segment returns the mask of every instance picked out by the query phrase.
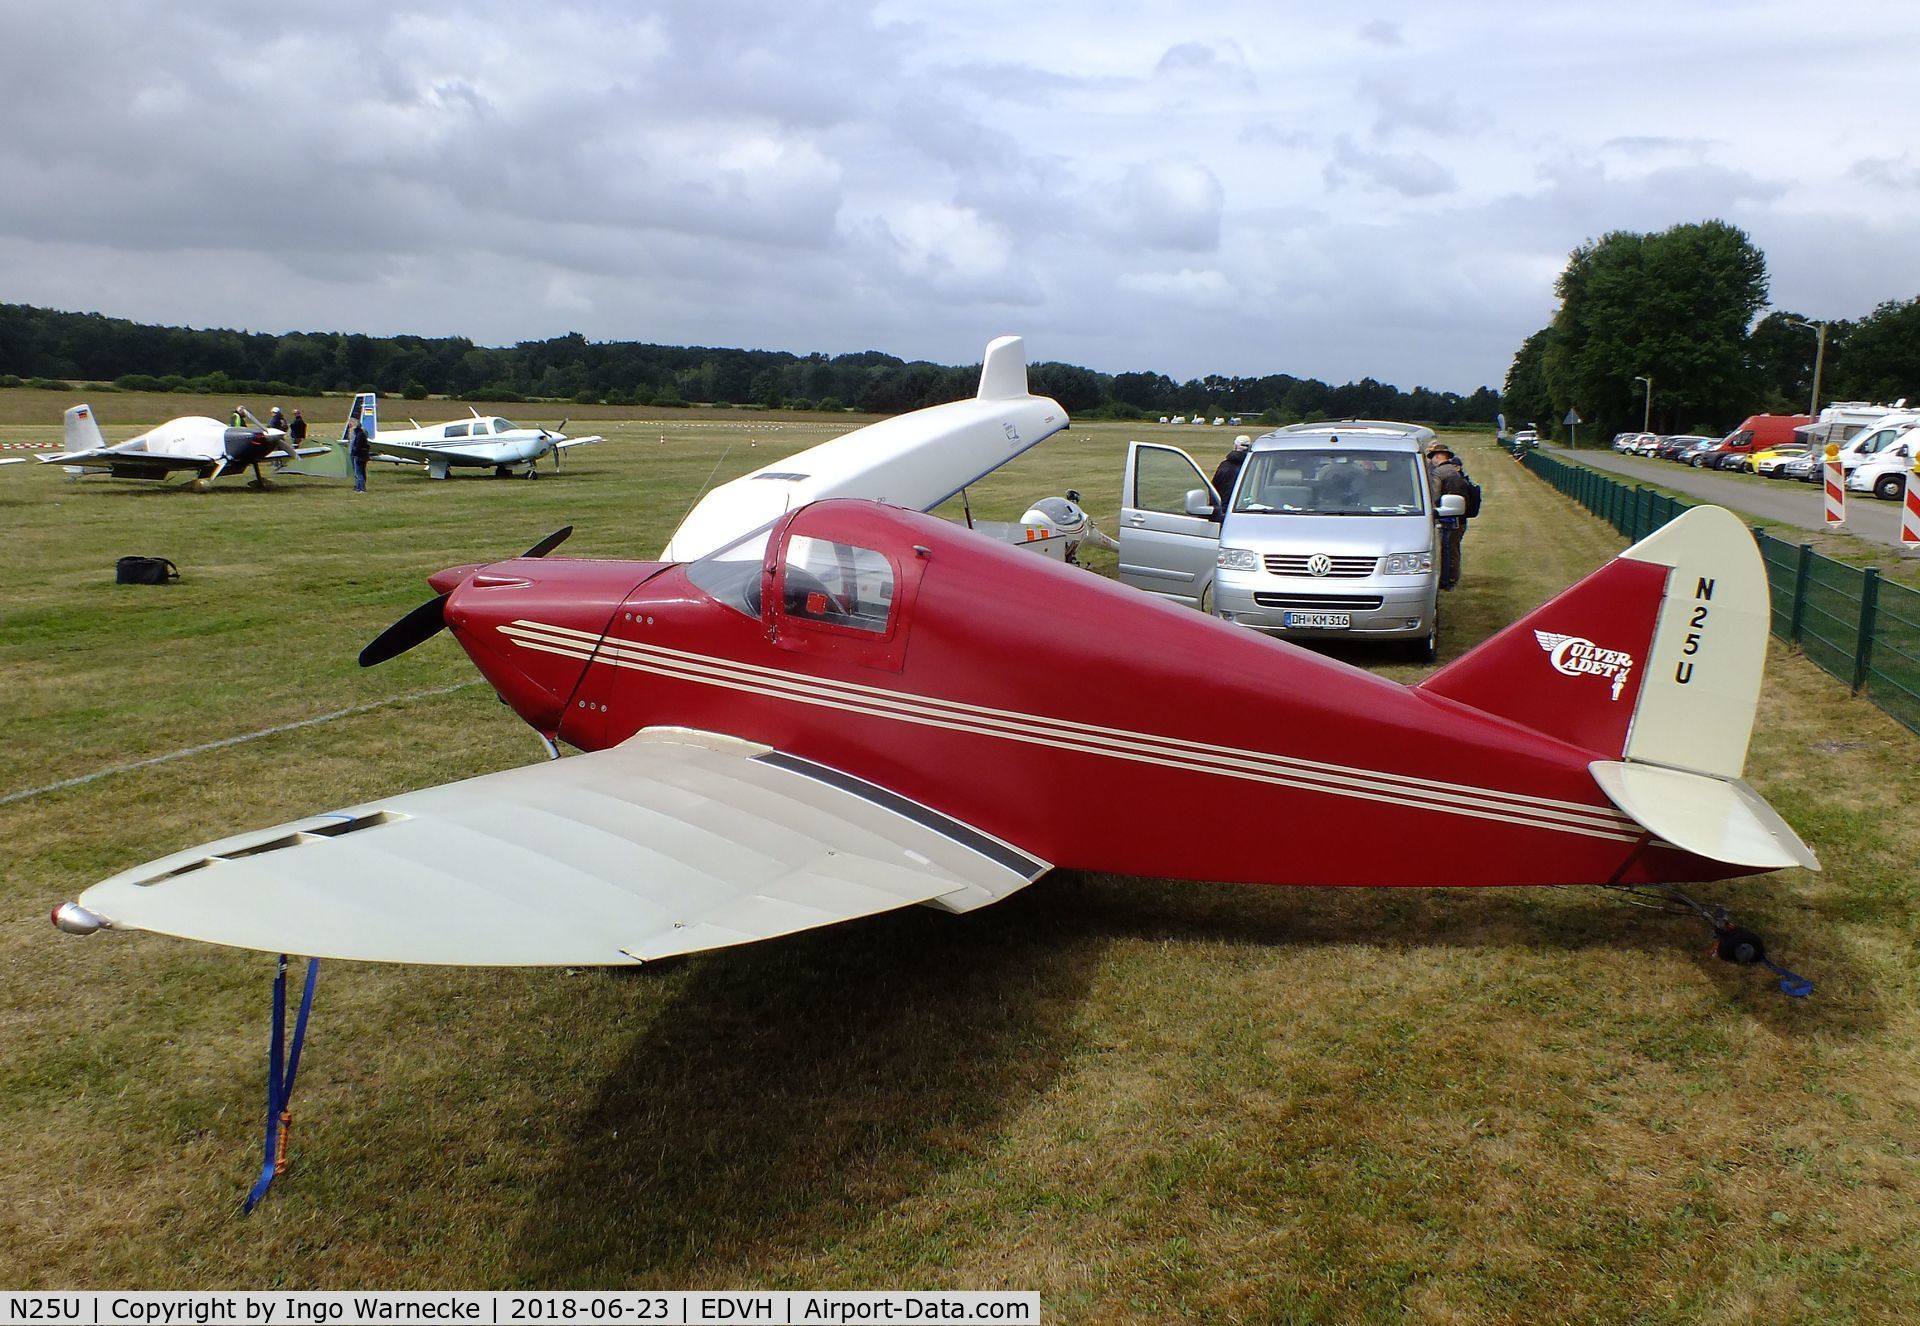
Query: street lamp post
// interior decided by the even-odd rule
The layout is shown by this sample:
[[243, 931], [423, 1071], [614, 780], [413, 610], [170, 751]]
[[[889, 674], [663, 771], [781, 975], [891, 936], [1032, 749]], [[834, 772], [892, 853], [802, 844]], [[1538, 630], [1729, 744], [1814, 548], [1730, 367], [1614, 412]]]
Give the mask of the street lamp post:
[[1788, 319], [1792, 324], [1816, 332], [1817, 336], [1816, 362], [1814, 368], [1810, 406], [1810, 417], [1817, 419], [1819, 415], [1819, 400], [1825, 348], [1829, 324], [1825, 323], [1812, 323], [1797, 319]]
[[1650, 432], [1650, 417], [1653, 380], [1649, 375], [1635, 375], [1633, 381], [1646, 383], [1646, 393], [1645, 408], [1643, 414], [1643, 433]]

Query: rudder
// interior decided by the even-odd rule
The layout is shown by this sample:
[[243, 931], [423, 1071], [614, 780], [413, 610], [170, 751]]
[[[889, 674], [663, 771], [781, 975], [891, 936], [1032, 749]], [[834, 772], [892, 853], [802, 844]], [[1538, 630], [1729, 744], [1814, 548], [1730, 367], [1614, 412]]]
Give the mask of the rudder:
[[1517, 722], [1586, 749], [1605, 759], [1624, 759], [1738, 779], [1744, 766], [1763, 671], [1770, 609], [1764, 563], [1748, 529], [1724, 508], [1698, 506], [1628, 549], [1605, 566], [1423, 682], [1420, 689]]

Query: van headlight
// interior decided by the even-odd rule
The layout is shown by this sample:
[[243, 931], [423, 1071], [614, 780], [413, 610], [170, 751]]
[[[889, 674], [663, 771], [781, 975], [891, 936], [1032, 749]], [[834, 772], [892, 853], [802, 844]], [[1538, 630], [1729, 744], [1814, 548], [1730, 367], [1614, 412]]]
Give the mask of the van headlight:
[[1403, 553], [1391, 554], [1383, 559], [1380, 570], [1383, 575], [1410, 575], [1430, 572], [1432, 568], [1432, 555], [1430, 550], [1416, 553]]
[[1217, 568], [1225, 570], [1248, 571], [1255, 571], [1259, 569], [1259, 561], [1254, 551], [1249, 549], [1222, 546], [1217, 553]]

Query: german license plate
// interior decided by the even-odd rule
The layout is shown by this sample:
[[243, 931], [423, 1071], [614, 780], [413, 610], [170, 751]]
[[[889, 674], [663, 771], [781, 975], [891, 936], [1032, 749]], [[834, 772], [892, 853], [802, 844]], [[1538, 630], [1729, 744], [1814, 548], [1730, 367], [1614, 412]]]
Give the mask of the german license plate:
[[1290, 628], [1333, 629], [1349, 629], [1351, 624], [1351, 614], [1342, 612], [1288, 611], [1283, 615], [1283, 626]]

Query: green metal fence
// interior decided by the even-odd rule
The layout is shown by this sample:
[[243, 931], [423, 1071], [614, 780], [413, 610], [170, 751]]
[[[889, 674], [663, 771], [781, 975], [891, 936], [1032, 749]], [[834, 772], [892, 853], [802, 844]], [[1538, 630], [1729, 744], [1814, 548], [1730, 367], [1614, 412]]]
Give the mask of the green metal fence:
[[[1789, 543], [1756, 529], [1755, 534], [1768, 574], [1772, 634], [1798, 647], [1810, 661], [1849, 685], [1910, 729], [1920, 733], [1920, 591], [1882, 579], [1876, 568], [1855, 568], [1814, 553], [1810, 545]], [[1532, 450], [1519, 457], [1534, 474], [1609, 522], [1631, 541], [1638, 541], [1688, 509], [1692, 504]]]

